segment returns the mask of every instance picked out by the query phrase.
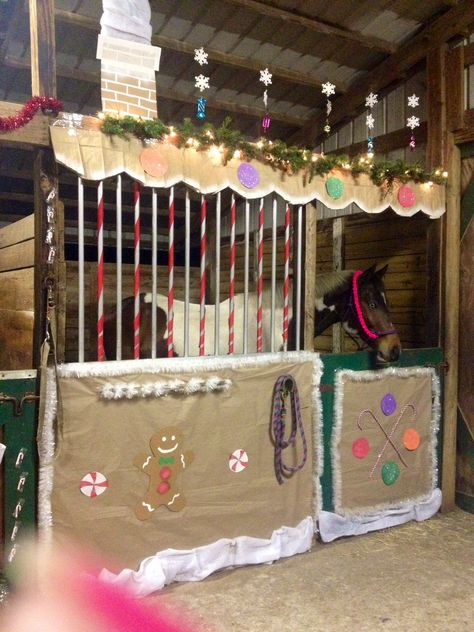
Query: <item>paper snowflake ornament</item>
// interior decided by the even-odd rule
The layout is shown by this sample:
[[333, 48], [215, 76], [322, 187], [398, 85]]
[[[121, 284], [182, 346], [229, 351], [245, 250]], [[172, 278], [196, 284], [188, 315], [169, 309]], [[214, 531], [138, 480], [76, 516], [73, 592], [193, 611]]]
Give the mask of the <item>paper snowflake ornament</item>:
[[200, 47], [202, 48], [196, 49], [194, 51], [194, 60], [198, 62], [201, 66], [205, 64], [208, 64], [208, 55], [204, 50], [204, 48]]
[[420, 125], [420, 121], [419, 117], [414, 116], [410, 116], [412, 117], [407, 118], [407, 126], [412, 129], [412, 130]]
[[209, 77], [207, 77], [202, 74], [195, 76], [195, 87], [199, 89], [201, 92], [204, 90], [209, 88]]
[[324, 83], [326, 84], [322, 84], [322, 93], [326, 95], [328, 97], [335, 94], [335, 85], [329, 82]]
[[408, 107], [410, 107], [414, 108], [418, 106], [419, 106], [419, 98], [417, 95], [413, 94], [413, 95], [407, 97], [408, 103]]
[[272, 75], [269, 71], [268, 68], [264, 68], [266, 69], [260, 71], [260, 82], [261, 82], [266, 86], [272, 84]]
[[365, 105], [368, 108], [373, 108], [378, 102], [378, 95], [371, 92], [366, 98]]
[[370, 114], [366, 116], [366, 125], [369, 129], [373, 129], [374, 128], [375, 120], [372, 114], [370, 112]]

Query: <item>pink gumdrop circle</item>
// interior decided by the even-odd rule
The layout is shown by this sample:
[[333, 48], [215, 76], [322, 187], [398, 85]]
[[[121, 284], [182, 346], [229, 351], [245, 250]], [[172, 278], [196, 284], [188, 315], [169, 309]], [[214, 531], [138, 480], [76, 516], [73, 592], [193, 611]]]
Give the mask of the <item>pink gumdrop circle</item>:
[[355, 440], [352, 444], [352, 452], [355, 457], [359, 459], [362, 459], [366, 457], [370, 450], [370, 446], [369, 442], [364, 436]]
[[416, 196], [414, 191], [409, 185], [404, 185], [399, 189], [398, 194], [398, 200], [402, 207], [409, 208], [413, 206], [416, 202]]

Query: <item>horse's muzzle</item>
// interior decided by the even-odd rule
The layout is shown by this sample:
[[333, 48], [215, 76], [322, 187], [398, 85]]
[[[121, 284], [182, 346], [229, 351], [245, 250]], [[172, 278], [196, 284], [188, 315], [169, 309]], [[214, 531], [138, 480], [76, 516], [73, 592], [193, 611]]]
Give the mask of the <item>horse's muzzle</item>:
[[395, 362], [399, 360], [401, 353], [401, 343], [398, 334], [388, 334], [390, 335], [383, 336], [378, 339], [377, 350], [377, 360], [382, 363]]

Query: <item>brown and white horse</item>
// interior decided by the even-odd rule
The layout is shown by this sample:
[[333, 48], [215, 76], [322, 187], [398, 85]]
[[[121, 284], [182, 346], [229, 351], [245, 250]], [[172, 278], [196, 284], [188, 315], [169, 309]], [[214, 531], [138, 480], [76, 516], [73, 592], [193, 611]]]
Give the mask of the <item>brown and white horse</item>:
[[[381, 362], [392, 362], [398, 360], [401, 350], [399, 335], [392, 324], [387, 304], [383, 279], [387, 266], [378, 271], [373, 266], [365, 271], [347, 271], [323, 274], [316, 276], [315, 337], [332, 325], [340, 321], [348, 333], [377, 351], [377, 359]], [[244, 348], [244, 334], [247, 338], [249, 354], [256, 351], [257, 329], [257, 294], [251, 291], [248, 296], [248, 325], [246, 333], [243, 326], [244, 294], [235, 295], [234, 349], [236, 353], [242, 353]], [[140, 358], [151, 358], [151, 334], [152, 306], [150, 294], [140, 294]], [[134, 300], [132, 296], [122, 301], [122, 359], [133, 359], [133, 322]], [[157, 312], [156, 357], [167, 357], [167, 296], [157, 295]], [[173, 342], [174, 355], [184, 356], [185, 302], [175, 300], [173, 305], [174, 315]], [[189, 356], [198, 356], [199, 340], [200, 304], [190, 303], [188, 307], [189, 329]], [[282, 349], [283, 313], [283, 286], [277, 286], [275, 298], [274, 329], [274, 350]], [[116, 354], [116, 314], [115, 310], [106, 315], [104, 326], [104, 345], [107, 358], [114, 359]], [[228, 353], [228, 329], [229, 299], [219, 303], [219, 334], [218, 354], [223, 355]], [[271, 291], [268, 287], [263, 294], [263, 351], [271, 351]], [[206, 331], [204, 351], [206, 355], [214, 355], [215, 341], [216, 308], [214, 304], [206, 305]], [[295, 319], [290, 318], [288, 349], [295, 349]], [[292, 300], [290, 290], [290, 314]]]

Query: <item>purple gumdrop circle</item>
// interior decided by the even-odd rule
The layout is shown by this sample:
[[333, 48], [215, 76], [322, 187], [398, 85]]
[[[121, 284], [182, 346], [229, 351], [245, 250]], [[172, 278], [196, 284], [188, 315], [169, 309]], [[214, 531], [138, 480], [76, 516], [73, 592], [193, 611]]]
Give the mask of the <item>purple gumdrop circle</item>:
[[253, 189], [258, 185], [260, 181], [260, 177], [257, 169], [248, 163], [241, 163], [238, 168], [237, 173], [240, 183], [244, 186], [249, 189]]
[[395, 398], [393, 394], [388, 393], [381, 399], [381, 409], [384, 415], [388, 416], [394, 413], [397, 407], [397, 403]]

